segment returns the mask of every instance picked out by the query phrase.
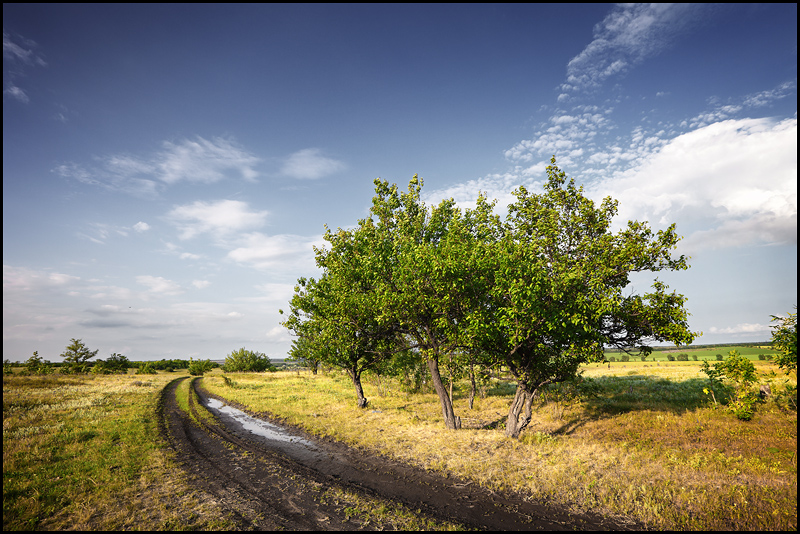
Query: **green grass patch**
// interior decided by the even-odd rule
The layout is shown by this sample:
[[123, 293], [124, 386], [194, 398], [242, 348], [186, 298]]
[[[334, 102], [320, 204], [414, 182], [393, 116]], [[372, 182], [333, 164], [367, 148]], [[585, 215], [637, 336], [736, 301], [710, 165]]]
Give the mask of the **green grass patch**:
[[229, 528], [233, 523], [224, 519], [218, 509], [190, 490], [166, 449], [158, 430], [157, 405], [161, 390], [175, 375], [165, 374], [143, 378], [130, 375], [3, 377], [3, 530], [60, 529], [72, 528], [97, 530], [201, 528]]

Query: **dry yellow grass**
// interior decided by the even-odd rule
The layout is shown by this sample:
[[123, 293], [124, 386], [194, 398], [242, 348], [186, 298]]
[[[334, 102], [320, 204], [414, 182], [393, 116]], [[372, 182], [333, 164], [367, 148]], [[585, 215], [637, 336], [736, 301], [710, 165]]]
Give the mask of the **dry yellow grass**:
[[713, 410], [704, 399], [697, 365], [648, 365], [587, 369], [586, 374], [603, 383], [599, 397], [580, 401], [544, 402], [537, 406], [533, 421], [518, 441], [503, 437], [502, 428], [512, 390], [499, 383], [491, 396], [476, 400], [474, 410], [469, 410], [464, 393], [455, 397], [455, 409], [468, 427], [456, 432], [444, 430], [438, 400], [433, 394], [406, 394], [393, 387], [382, 398], [373, 384], [364, 385], [370, 404], [367, 410], [356, 409], [351, 384], [344, 376], [285, 373], [258, 375], [228, 375], [236, 385], [227, 387], [220, 376], [203, 378], [206, 389], [247, 406], [253, 411], [271, 413], [321, 436], [330, 436], [360, 447], [366, 447], [419, 466], [468, 479], [492, 489], [515, 490], [536, 499], [568, 506], [577, 511], [593, 511], [636, 520], [656, 529], [743, 529], [780, 530], [796, 528], [796, 413], [785, 413], [766, 404], [749, 423], [740, 421], [724, 410]]

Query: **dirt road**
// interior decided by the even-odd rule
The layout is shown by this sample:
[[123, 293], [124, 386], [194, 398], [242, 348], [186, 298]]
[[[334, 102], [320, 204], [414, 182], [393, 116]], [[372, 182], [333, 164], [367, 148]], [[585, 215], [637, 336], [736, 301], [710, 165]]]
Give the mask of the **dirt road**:
[[[190, 408], [195, 414], [194, 420], [178, 407], [174, 393], [182, 380], [178, 379], [164, 389], [161, 405], [163, 431], [195, 484], [214, 496], [228, 510], [243, 529], [335, 530], [374, 529], [393, 529], [393, 524], [366, 523], [345, 512], [327, 490], [334, 488], [403, 505], [424, 517], [458, 524], [468, 529], [491, 530], [614, 530], [636, 528], [632, 525], [623, 526], [599, 517], [571, 515], [551, 507], [530, 502], [517, 495], [492, 492], [463, 480], [447, 478], [333, 441], [310, 436], [298, 428], [283, 428], [294, 436], [288, 439], [277, 439], [253, 433], [241, 419], [217, 409], [210, 410], [215, 416], [213, 421], [199, 417], [198, 408], [190, 395]], [[218, 407], [231, 402], [208, 394], [193, 381], [192, 385], [202, 405]]]

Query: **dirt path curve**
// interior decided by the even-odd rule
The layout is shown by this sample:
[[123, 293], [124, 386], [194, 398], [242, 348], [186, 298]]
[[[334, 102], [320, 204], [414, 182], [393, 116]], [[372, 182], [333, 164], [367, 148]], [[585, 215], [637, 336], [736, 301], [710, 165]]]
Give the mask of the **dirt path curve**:
[[[597, 516], [571, 515], [551, 507], [530, 502], [516, 495], [495, 493], [465, 481], [441, 476], [330, 440], [313, 437], [298, 428], [288, 429], [299, 438], [292, 442], [271, 440], [248, 431], [239, 420], [215, 410], [213, 422], [203, 418], [190, 395], [190, 409], [196, 415], [193, 419], [178, 406], [174, 392], [185, 378], [173, 381], [163, 390], [161, 404], [162, 430], [196, 484], [219, 500], [243, 529], [338, 530], [364, 529], [365, 525], [348, 517], [331, 499], [322, 498], [325, 490], [332, 487], [400, 503], [424, 516], [460, 524], [469, 529], [492, 530], [615, 530], [637, 528], [632, 525], [617, 524]], [[191, 385], [203, 405], [208, 407], [209, 399], [215, 398], [229, 405], [234, 404], [197, 388], [195, 379]], [[370, 529], [391, 529], [392, 525], [372, 524], [365, 526]]]

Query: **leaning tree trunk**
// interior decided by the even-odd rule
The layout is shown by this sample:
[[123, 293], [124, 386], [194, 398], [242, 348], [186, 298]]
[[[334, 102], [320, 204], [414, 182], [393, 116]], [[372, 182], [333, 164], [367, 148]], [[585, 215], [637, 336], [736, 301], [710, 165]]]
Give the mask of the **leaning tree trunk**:
[[443, 383], [439, 372], [438, 363], [434, 358], [428, 358], [427, 363], [431, 376], [434, 388], [440, 400], [444, 417], [446, 428], [451, 429], [461, 429], [461, 424], [460, 417], [455, 416], [451, 400]]
[[[510, 408], [505, 431], [506, 436], [517, 439], [519, 435], [529, 424], [532, 418], [532, 402], [535, 391], [531, 391], [526, 384], [520, 382], [517, 386], [516, 394]], [[524, 408], [524, 417], [520, 418]]]
[[354, 370], [347, 370], [350, 375], [354, 386], [355, 386], [358, 402], [358, 408], [366, 408], [368, 401], [364, 396], [363, 389], [360, 378], [360, 373]]

